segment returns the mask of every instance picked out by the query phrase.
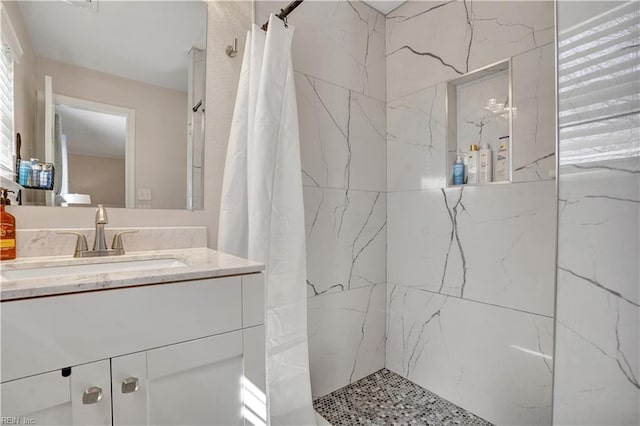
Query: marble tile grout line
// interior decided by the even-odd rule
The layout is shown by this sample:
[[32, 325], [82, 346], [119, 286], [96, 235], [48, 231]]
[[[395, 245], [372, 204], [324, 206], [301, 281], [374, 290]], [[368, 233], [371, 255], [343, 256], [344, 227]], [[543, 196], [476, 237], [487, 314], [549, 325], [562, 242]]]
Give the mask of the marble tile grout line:
[[309, 72], [299, 71], [294, 69], [294, 74], [298, 74], [314, 79], [335, 87], [350, 91], [358, 95], [358, 96], [362, 96], [374, 101], [376, 101], [383, 104], [387, 103], [386, 99], [382, 99], [363, 92], [357, 89], [349, 88], [337, 83], [308, 73]]
[[462, 300], [469, 302], [481, 304], [498, 308], [535, 316], [553, 319], [553, 316], [536, 312], [512, 307], [503, 305], [496, 303], [492, 303], [485, 301], [474, 299], [467, 297], [463, 297], [456, 295], [446, 293], [434, 291], [414, 285], [408, 285], [400, 283], [387, 281], [386, 285], [399, 286], [413, 290], [426, 292], [429, 293]]

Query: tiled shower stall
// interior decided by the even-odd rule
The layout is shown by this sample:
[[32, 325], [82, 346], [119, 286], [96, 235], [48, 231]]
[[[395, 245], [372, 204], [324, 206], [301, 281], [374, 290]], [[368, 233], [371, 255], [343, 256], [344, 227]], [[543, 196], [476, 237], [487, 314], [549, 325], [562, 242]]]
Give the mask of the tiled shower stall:
[[[361, 1], [308, 1], [288, 18], [295, 29], [293, 53], [301, 137], [307, 239], [308, 309], [311, 380], [314, 398], [320, 397], [385, 368], [495, 424], [547, 425], [552, 423], [552, 398], [557, 224], [555, 58], [555, 4], [550, 1], [408, 1], [385, 17]], [[507, 60], [512, 83], [506, 105], [512, 109], [511, 183], [456, 187], [450, 186], [450, 166], [456, 154], [447, 131], [447, 82], [467, 73]], [[459, 147], [487, 141], [487, 121], [470, 119], [458, 135]], [[261, 22], [286, 2], [256, 2], [256, 22]]]

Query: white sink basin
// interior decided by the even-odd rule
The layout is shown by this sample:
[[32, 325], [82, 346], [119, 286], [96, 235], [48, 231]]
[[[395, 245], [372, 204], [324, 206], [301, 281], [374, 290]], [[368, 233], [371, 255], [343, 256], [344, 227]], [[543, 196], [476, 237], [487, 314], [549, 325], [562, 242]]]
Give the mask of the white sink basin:
[[182, 267], [189, 266], [185, 263], [175, 258], [166, 258], [164, 259], [154, 259], [123, 261], [119, 261], [104, 263], [96, 263], [55, 266], [32, 268], [24, 267], [26, 268], [7, 270], [3, 268], [1, 275], [3, 279], [12, 280], [18, 280], [44, 278], [55, 276], [75, 275], [100, 273], [134, 271]]

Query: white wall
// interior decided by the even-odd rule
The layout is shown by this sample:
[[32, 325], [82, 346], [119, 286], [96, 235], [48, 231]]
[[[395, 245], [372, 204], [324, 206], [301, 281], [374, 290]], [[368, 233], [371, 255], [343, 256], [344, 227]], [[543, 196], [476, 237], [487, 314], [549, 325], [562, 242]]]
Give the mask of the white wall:
[[[204, 211], [169, 210], [109, 209], [110, 227], [175, 226], [205, 225], [209, 230], [208, 240], [210, 247], [216, 247], [218, 214], [223, 168], [241, 61], [229, 59], [225, 52], [226, 47], [234, 37], [238, 37], [240, 49], [244, 44], [245, 33], [251, 25], [252, 13], [252, 4], [248, 1], [218, 1], [209, 3], [207, 54], [207, 77], [205, 169], [205, 194]], [[9, 209], [16, 218], [16, 224], [18, 229], [92, 227], [94, 219], [93, 210], [79, 207], [64, 208], [13, 206]]]
[[[412, 1], [396, 9], [386, 18], [387, 112], [387, 322], [386, 367], [495, 424], [524, 425], [551, 424], [551, 392], [552, 372], [556, 201], [555, 186], [548, 172], [554, 169], [555, 136], [554, 105], [554, 15], [552, 2], [502, 2], [480, 1], [450, 2]], [[513, 126], [514, 183], [448, 188], [446, 81], [513, 56], [513, 106], [518, 107]], [[475, 136], [458, 143], [466, 149], [482, 137], [480, 125]]]

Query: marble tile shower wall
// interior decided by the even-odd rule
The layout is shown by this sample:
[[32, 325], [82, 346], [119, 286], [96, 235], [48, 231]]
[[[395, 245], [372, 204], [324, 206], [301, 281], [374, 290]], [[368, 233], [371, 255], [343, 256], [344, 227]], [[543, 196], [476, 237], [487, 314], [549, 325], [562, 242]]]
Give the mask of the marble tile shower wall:
[[640, 316], [640, 271], [638, 267], [640, 224], [640, 160], [636, 157], [588, 166], [564, 166], [561, 172], [559, 204], [558, 306], [556, 332], [556, 372], [554, 392], [554, 422], [558, 424], [575, 424], [590, 425], [607, 424], [634, 425], [640, 422], [640, 354], [638, 342], [640, 331], [638, 320]]
[[[386, 367], [464, 408], [496, 424], [542, 425], [551, 423], [556, 194], [552, 171], [555, 167], [554, 48], [554, 15], [552, 2], [410, 1], [391, 13], [386, 20], [387, 118], [387, 320]], [[514, 89], [511, 105], [518, 110], [513, 122], [513, 184], [447, 188], [446, 80], [511, 57]], [[478, 123], [478, 139], [482, 138], [482, 123]], [[478, 141], [460, 141], [462, 147]]]
[[[558, 6], [559, 140], [559, 192], [557, 286], [553, 421], [559, 425], [640, 425], [640, 121], [637, 66], [640, 55], [640, 10], [638, 2], [560, 2]], [[614, 90], [624, 86], [623, 93], [634, 100], [626, 105], [618, 100], [621, 93]], [[587, 74], [595, 60], [601, 68], [595, 76]], [[627, 74], [634, 80], [632, 88], [623, 85]], [[597, 77], [602, 75], [610, 78], [603, 87]], [[597, 60], [604, 54], [613, 52], [606, 62]], [[586, 106], [591, 106], [592, 114], [585, 118]], [[625, 72], [624, 65], [635, 71], [635, 75]], [[579, 103], [587, 97], [590, 103]], [[625, 107], [614, 109], [619, 103]]]
[[[360, 1], [307, 1], [290, 16], [289, 21], [295, 28], [293, 55], [300, 129], [307, 239], [308, 301], [308, 319], [312, 392], [315, 397], [325, 395], [384, 367], [385, 337], [386, 259], [386, 121], [385, 94], [385, 20], [383, 16]], [[256, 1], [256, 20], [261, 23], [289, 1]]]

